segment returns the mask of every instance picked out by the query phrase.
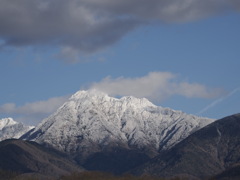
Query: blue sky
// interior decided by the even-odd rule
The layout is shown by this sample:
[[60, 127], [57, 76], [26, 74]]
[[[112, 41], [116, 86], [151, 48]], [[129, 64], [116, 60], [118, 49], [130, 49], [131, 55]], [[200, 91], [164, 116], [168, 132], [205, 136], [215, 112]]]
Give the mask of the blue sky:
[[239, 69], [240, 65], [240, 5], [238, 1], [232, 0], [221, 1], [213, 0], [206, 2], [195, 0], [172, 1], [170, 2], [150, 0], [113, 2], [109, 0], [76, 0], [62, 1], [51, 0], [37, 1], [23, 0], [21, 4], [16, 0], [11, 1], [3, 0], [0, 4], [0, 81], [1, 85], [0, 98], [0, 118], [12, 117], [19, 121], [29, 124], [36, 124], [53, 112], [72, 94], [81, 89], [89, 89], [94, 88], [105, 92], [112, 96], [118, 96], [132, 95], [138, 97], [145, 97], [158, 105], [184, 111], [184, 112], [212, 118], [219, 118], [239, 112], [240, 102], [240, 73]]

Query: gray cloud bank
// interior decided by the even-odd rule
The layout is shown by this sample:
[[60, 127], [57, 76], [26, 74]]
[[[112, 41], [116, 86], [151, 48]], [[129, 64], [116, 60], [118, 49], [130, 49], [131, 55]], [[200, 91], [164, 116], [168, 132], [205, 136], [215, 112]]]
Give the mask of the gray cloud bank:
[[1, 47], [7, 46], [14, 47], [23, 46], [25, 47], [35, 45], [47, 45], [56, 46], [62, 48], [60, 55], [64, 57], [76, 55], [76, 51], [86, 54], [92, 53], [109, 46], [120, 40], [126, 34], [139, 26], [155, 22], [178, 23], [192, 21], [228, 11], [240, 11], [240, 5], [239, 0], [174, 0], [170, 1], [162, 0], [121, 0], [119, 1], [107, 0], [22, 0], [0, 0], [0, 39], [2, 40]]

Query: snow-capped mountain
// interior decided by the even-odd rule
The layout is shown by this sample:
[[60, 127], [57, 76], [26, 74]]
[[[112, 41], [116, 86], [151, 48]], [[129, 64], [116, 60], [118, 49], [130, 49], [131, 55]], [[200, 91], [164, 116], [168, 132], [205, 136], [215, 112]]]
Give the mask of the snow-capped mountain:
[[24, 134], [34, 128], [33, 126], [27, 126], [22, 124], [15, 121], [11, 118], [2, 118], [4, 119], [0, 119], [0, 141], [7, 139], [14, 138], [19, 138]]
[[28, 135], [27, 139], [51, 146], [65, 152], [74, 153], [89, 154], [113, 147], [122, 147], [130, 149], [140, 149], [149, 152], [157, 152], [161, 150], [170, 148], [197, 130], [215, 121], [211, 119], [199, 117], [170, 109], [157, 106], [153, 104], [144, 98], [140, 99], [133, 97], [123, 97], [119, 99], [111, 97], [104, 93], [94, 90], [89, 91], [79, 91], [75, 94], [53, 114], [49, 117], [45, 119]]

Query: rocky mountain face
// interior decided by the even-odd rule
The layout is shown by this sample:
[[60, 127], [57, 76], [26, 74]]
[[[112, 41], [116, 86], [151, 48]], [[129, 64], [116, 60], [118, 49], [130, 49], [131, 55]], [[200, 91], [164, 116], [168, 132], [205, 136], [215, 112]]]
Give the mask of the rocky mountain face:
[[34, 128], [33, 126], [27, 126], [22, 124], [15, 121], [11, 118], [3, 118], [5, 119], [0, 119], [0, 141], [7, 139], [14, 138], [19, 138], [24, 134]]
[[[153, 104], [146, 99], [140, 99], [132, 97], [123, 97], [119, 99], [111, 97], [101, 92], [93, 91], [80, 91], [75, 94], [61, 107], [52, 115], [41, 122], [34, 130], [25, 135], [26, 139], [31, 140], [73, 155], [78, 162], [93, 170], [107, 170], [115, 172], [112, 168], [117, 169], [115, 162], [118, 158], [119, 166], [123, 167], [132, 168], [140, 164], [157, 155], [161, 151], [169, 149], [187, 137], [194, 132], [213, 122], [215, 120], [189, 115], [183, 112], [157, 106]], [[117, 170], [121, 172], [127, 169]], [[135, 156], [130, 156], [130, 154], [135, 154]]]
[[139, 167], [131, 172], [137, 175], [148, 174], [164, 177], [167, 177], [177, 175], [187, 175], [191, 177], [195, 177], [204, 179], [207, 177], [216, 176], [213, 178], [220, 179], [240, 179], [239, 167], [240, 163], [240, 114], [235, 114], [237, 115], [230, 116], [217, 121], [205, 127], [194, 133], [171, 149], [161, 153], [156, 157], [147, 163]]
[[15, 140], [11, 139], [9, 140], [5, 140], [0, 143], [0, 169], [3, 171], [8, 171], [15, 172], [20, 175], [19, 179], [52, 179], [60, 177], [62, 175], [66, 175], [72, 172], [76, 172], [84, 170], [72, 162], [73, 161], [68, 160], [66, 155], [55, 150], [46, 148], [34, 142], [30, 142], [19, 140]]

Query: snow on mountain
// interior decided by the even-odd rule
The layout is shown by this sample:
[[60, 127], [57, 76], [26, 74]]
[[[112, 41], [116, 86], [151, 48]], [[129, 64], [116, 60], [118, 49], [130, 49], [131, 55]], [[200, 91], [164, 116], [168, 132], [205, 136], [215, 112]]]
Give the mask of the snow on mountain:
[[11, 118], [2, 118], [4, 119], [0, 119], [0, 141], [7, 139], [14, 138], [20, 138], [21, 136], [29, 131], [35, 127], [31, 126], [26, 126], [21, 123], [19, 123], [15, 121]]
[[38, 125], [34, 131], [29, 134], [28, 139], [41, 143], [46, 144], [63, 151], [71, 153], [78, 152], [90, 154], [110, 147], [120, 146], [126, 148], [134, 148], [156, 153], [161, 150], [168, 149], [176, 144], [197, 130], [213, 122], [215, 120], [199, 117], [170, 109], [157, 106], [153, 104], [144, 98], [141, 99], [129, 96], [118, 99], [111, 97], [104, 93], [93, 90], [90, 91], [79, 91], [75, 94], [53, 114], [49, 117], [45, 119]]

